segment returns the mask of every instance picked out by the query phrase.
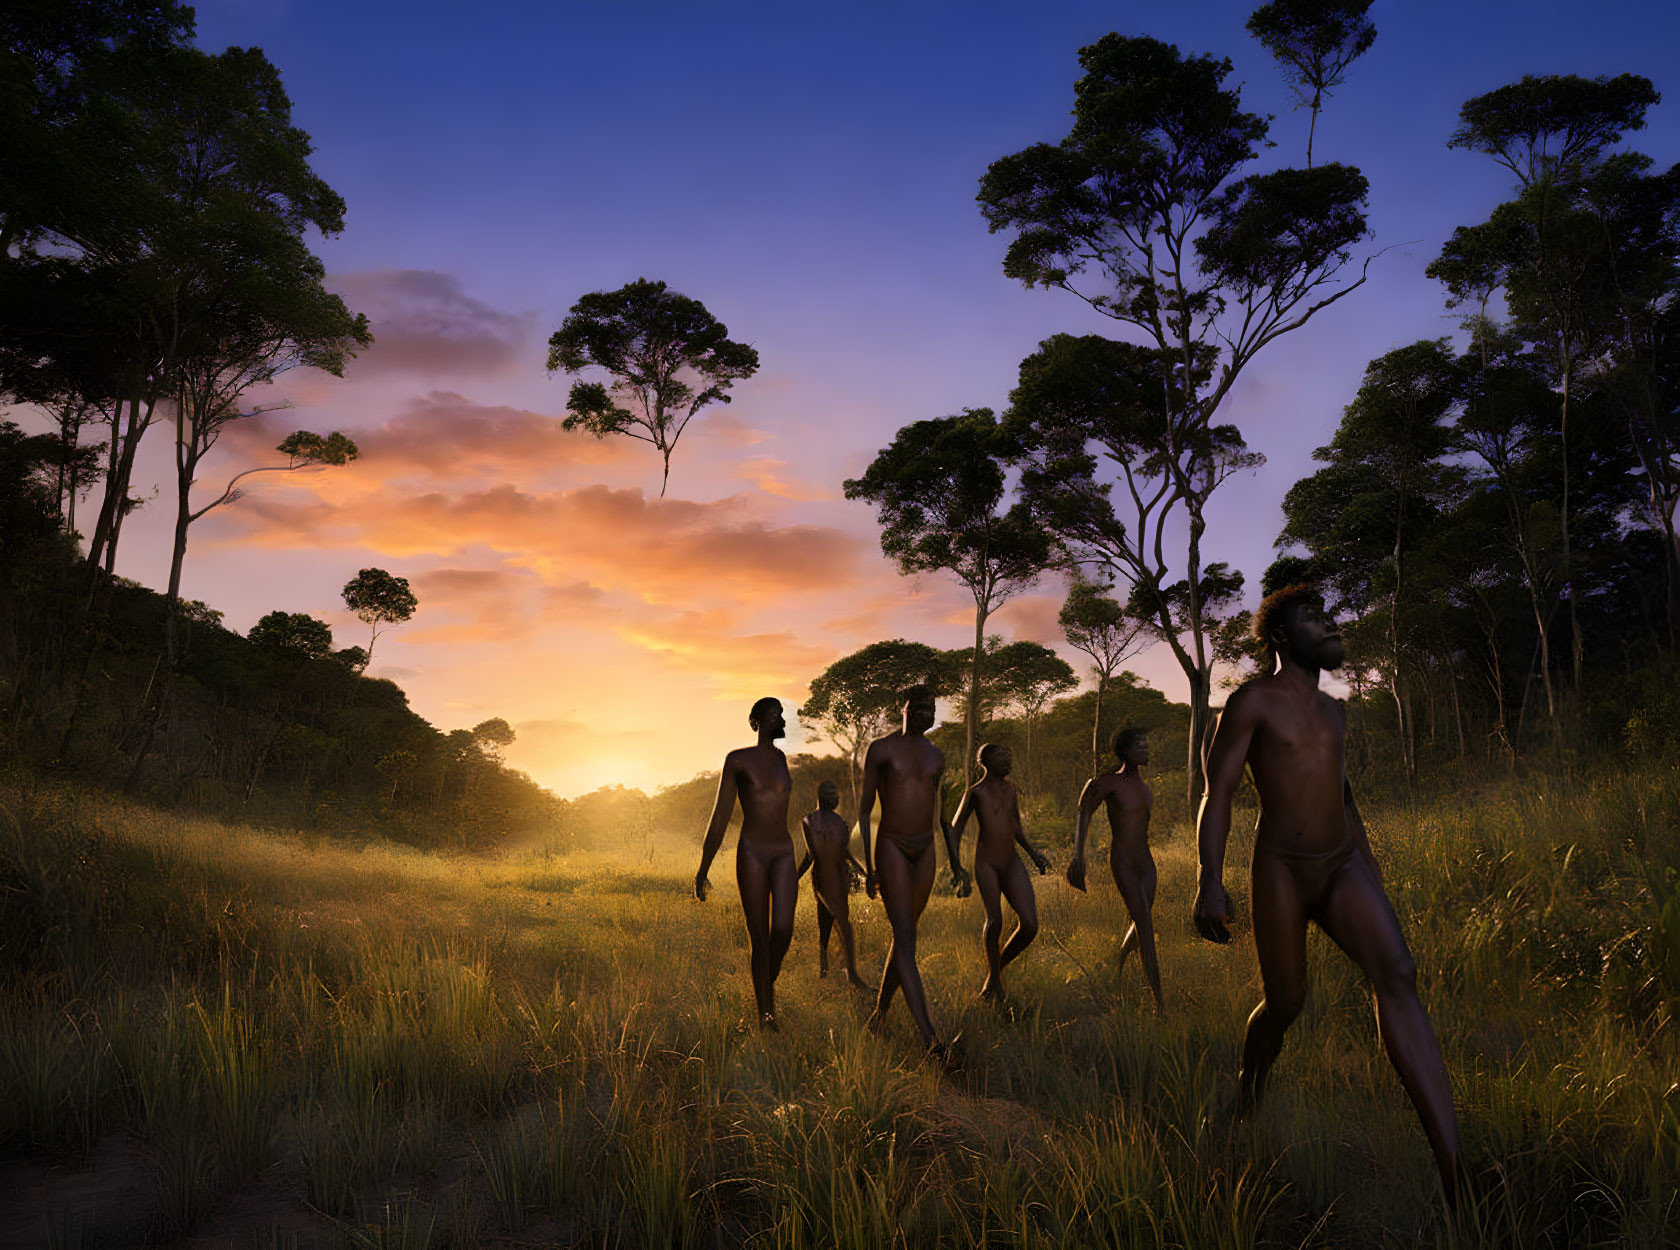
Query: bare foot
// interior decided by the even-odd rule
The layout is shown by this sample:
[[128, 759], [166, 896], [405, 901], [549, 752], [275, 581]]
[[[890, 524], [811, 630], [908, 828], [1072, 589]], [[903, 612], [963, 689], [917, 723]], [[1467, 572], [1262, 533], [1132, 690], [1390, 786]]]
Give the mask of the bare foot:
[[759, 1024], [761, 1031], [780, 1033], [778, 1020], [774, 1013], [767, 1012], [760, 1015]]
[[883, 1034], [885, 1027], [885, 1018], [880, 1011], [872, 1011], [865, 1023], [866, 1029], [872, 1034], [879, 1036]]
[[962, 1071], [966, 1053], [960, 1033], [945, 1042], [934, 1042], [927, 1047], [926, 1056], [936, 1062], [948, 1076]]
[[818, 974], [819, 978], [826, 978], [828, 974], [828, 967], [825, 961], [819, 964], [819, 969]]
[[878, 993], [878, 987], [871, 985], [863, 980], [855, 971], [848, 971], [848, 982], [852, 987], [865, 990], [871, 993]]

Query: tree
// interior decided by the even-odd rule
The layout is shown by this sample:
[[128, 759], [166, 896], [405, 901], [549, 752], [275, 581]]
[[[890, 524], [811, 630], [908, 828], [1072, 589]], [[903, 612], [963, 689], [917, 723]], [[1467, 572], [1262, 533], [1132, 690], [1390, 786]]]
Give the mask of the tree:
[[1367, 16], [1373, 0], [1274, 0], [1253, 11], [1246, 28], [1277, 61], [1299, 105], [1312, 110], [1305, 158], [1309, 169], [1312, 165], [1313, 139], [1324, 96], [1344, 82], [1348, 66], [1372, 47], [1378, 31]]
[[342, 587], [342, 596], [347, 608], [370, 627], [370, 644], [366, 654], [369, 663], [379, 634], [410, 619], [419, 604], [411, 591], [407, 579], [394, 576], [384, 570], [366, 567]]
[[1394, 702], [1405, 775], [1416, 777], [1416, 735], [1404, 672], [1408, 640], [1402, 622], [1409, 596], [1418, 597], [1406, 578], [1408, 556], [1417, 548], [1425, 526], [1458, 492], [1462, 475], [1444, 462], [1456, 443], [1448, 418], [1462, 398], [1462, 372], [1447, 339], [1421, 341], [1372, 360], [1330, 443], [1314, 451], [1314, 459], [1328, 467], [1292, 486], [1284, 501], [1285, 526], [1277, 545], [1299, 544], [1311, 551], [1316, 572], [1334, 588], [1342, 605], [1361, 615], [1380, 599], [1387, 598], [1388, 685]]
[[844, 482], [845, 498], [866, 500], [877, 508], [882, 552], [897, 563], [900, 573], [949, 572], [969, 590], [975, 605], [975, 644], [969, 675], [964, 767], [965, 783], [972, 775], [980, 691], [980, 663], [988, 617], [999, 605], [1034, 582], [1053, 563], [1051, 540], [1023, 502], [1005, 506], [1005, 467], [1019, 459], [1023, 448], [990, 409], [973, 409], [954, 416], [912, 422], [900, 429], [891, 445], [879, 452], [862, 477]]
[[516, 740], [516, 733], [504, 718], [497, 717], [488, 719], [474, 726], [470, 731], [477, 747], [484, 756], [499, 764], [506, 748]]
[[1563, 473], [1558, 512], [1565, 590], [1571, 625], [1571, 666], [1576, 689], [1581, 685], [1584, 648], [1571, 538], [1571, 418], [1577, 374], [1601, 358], [1615, 333], [1608, 243], [1600, 224], [1580, 201], [1586, 184], [1605, 161], [1605, 150], [1629, 131], [1642, 129], [1645, 112], [1660, 98], [1647, 78], [1625, 74], [1589, 79], [1574, 75], [1529, 76], [1466, 102], [1448, 145], [1487, 154], [1518, 178], [1518, 197], [1498, 207], [1485, 225], [1459, 229], [1429, 272], [1447, 283], [1454, 304], [1486, 299], [1484, 292], [1502, 288], [1512, 318], [1550, 357], [1560, 397], [1558, 438]]
[[1057, 617], [1067, 642], [1091, 658], [1097, 682], [1095, 706], [1092, 721], [1092, 776], [1100, 772], [1102, 703], [1109, 682], [1125, 660], [1138, 653], [1147, 639], [1142, 620], [1129, 616], [1122, 605], [1104, 592], [1104, 588], [1082, 577], [1075, 577]]
[[868, 645], [833, 662], [810, 682], [808, 697], [795, 713], [803, 724], [817, 729], [846, 756], [854, 809], [857, 803], [863, 753], [870, 742], [890, 730], [898, 711], [899, 692], [913, 685], [927, 685], [944, 694], [946, 684], [942, 652], [924, 644], [895, 639]]
[[706, 405], [731, 402], [729, 391], [734, 382], [753, 376], [760, 364], [755, 348], [728, 339], [728, 330], [700, 302], [668, 289], [664, 282], [639, 279], [615, 291], [589, 293], [578, 300], [549, 341], [548, 370], [576, 374], [591, 366], [606, 371], [611, 382], [575, 380], [569, 394], [564, 429], [582, 428], [599, 438], [617, 434], [649, 442], [661, 453], [663, 465], [661, 498], [668, 483], [671, 456], [688, 423]]
[[1054, 697], [1077, 689], [1078, 679], [1073, 668], [1050, 648], [1029, 640], [1019, 640], [993, 650], [987, 657], [994, 697], [1006, 708], [1018, 714], [1025, 727], [1024, 773], [1036, 788], [1033, 749], [1033, 730], [1047, 703]]
[[322, 659], [332, 654], [333, 640], [330, 625], [306, 613], [292, 613], [276, 610], [264, 616], [252, 627], [247, 636], [251, 643], [266, 650], [288, 654], [304, 660]]
[[[1144, 334], [1147, 346], [1116, 344], [1106, 357], [1072, 338], [1045, 344], [1034, 367], [1042, 373], [1064, 363], [1082, 378], [1087, 417], [1101, 419], [1102, 377], [1119, 388], [1127, 412], [1116, 441], [1135, 510], [1149, 512], [1148, 527], [1122, 524], [1065, 410], [1057, 414], [1059, 459], [1077, 478], [1038, 473], [1040, 492], [1070, 499], [1082, 537], [1062, 534], [1074, 559], [1107, 565], [1163, 611], [1153, 618], [1186, 674], [1193, 706], [1188, 783], [1193, 803], [1201, 790], [1201, 744], [1210, 721], [1211, 662], [1201, 585], [1207, 500], [1229, 473], [1258, 463], [1233, 426], [1216, 424], [1216, 414], [1248, 363], [1265, 347], [1360, 287], [1366, 275], [1340, 282], [1354, 245], [1366, 236], [1366, 181], [1358, 170], [1336, 163], [1238, 176], [1266, 138], [1267, 119], [1242, 110], [1237, 90], [1224, 88], [1230, 61], [1183, 54], [1159, 40], [1110, 34], [1079, 52], [1084, 75], [1075, 85], [1074, 126], [1059, 145], [1038, 144], [994, 163], [982, 180], [978, 198], [991, 230], [1014, 232], [1003, 262], [1004, 274], [1026, 284], [1068, 290], [1097, 311]], [[1165, 634], [1178, 627], [1165, 615], [1166, 546], [1153, 540], [1173, 507], [1183, 507], [1187, 645]]]

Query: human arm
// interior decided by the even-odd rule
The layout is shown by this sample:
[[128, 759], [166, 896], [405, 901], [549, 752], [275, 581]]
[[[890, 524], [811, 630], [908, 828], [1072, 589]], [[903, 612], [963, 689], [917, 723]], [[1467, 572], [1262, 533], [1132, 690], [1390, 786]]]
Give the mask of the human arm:
[[[934, 814], [943, 832], [949, 868], [956, 897], [967, 897], [970, 892], [972, 879], [960, 862], [960, 830], [954, 823], [944, 817], [942, 801], [943, 767], [934, 777], [933, 792]], [[963, 807], [969, 803], [969, 794], [965, 793], [958, 810], [959, 816], [964, 816]]]
[[1344, 811], [1356, 849], [1366, 862], [1378, 882], [1383, 883], [1383, 874], [1369, 843], [1367, 831], [1353, 795], [1351, 784], [1344, 770], [1343, 787]]
[[1091, 819], [1102, 800], [1098, 778], [1093, 778], [1087, 782], [1080, 795], [1072, 856], [1065, 873], [1068, 883], [1083, 893], [1086, 888], [1086, 870], [1085, 851]]
[[1207, 760], [1207, 786], [1197, 823], [1199, 870], [1193, 917], [1195, 927], [1203, 937], [1220, 944], [1229, 940], [1230, 906], [1221, 880], [1230, 826], [1232, 800], [1243, 771], [1257, 721], [1258, 708], [1246, 689], [1241, 689], [1232, 695], [1219, 717]]
[[1045, 874], [1050, 866], [1049, 857], [1034, 847], [1025, 835], [1023, 823], [1020, 816], [1018, 800], [1017, 796], [1012, 793], [1011, 798], [1016, 833], [1015, 840], [1026, 852], [1036, 867], [1040, 875]]
[[873, 866], [871, 827], [870, 816], [875, 803], [881, 768], [881, 760], [877, 742], [871, 744], [866, 753], [860, 794], [858, 822], [863, 858], [866, 895], [872, 899], [876, 892], [876, 878]]
[[704, 839], [700, 866], [695, 878], [695, 895], [704, 902], [710, 884], [707, 878], [709, 868], [720, 847], [737, 799], [737, 781], [733, 760], [726, 758], [720, 779], [717, 797]]

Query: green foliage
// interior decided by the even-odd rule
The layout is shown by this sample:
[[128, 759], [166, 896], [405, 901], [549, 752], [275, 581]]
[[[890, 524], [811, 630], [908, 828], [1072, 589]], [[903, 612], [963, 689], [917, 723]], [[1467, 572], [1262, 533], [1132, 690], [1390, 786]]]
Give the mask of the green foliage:
[[1573, 175], [1626, 133], [1644, 128], [1646, 111], [1661, 99], [1650, 81], [1636, 74], [1588, 78], [1575, 75], [1531, 75], [1467, 101], [1460, 110], [1459, 124], [1447, 144], [1489, 155], [1512, 172], [1525, 187]]
[[1324, 97], [1344, 82], [1348, 67], [1373, 46], [1378, 31], [1367, 16], [1372, 0], [1272, 0], [1256, 9], [1247, 21], [1247, 29], [1278, 62], [1299, 106], [1309, 107], [1313, 113], [1307, 148], [1307, 164], [1312, 166], [1312, 136]]
[[612, 292], [594, 292], [579, 298], [549, 342], [548, 370], [577, 374], [591, 367], [606, 371], [611, 382], [575, 380], [569, 395], [564, 429], [583, 428], [598, 437], [623, 435], [651, 443], [661, 452], [664, 468], [661, 497], [668, 482], [670, 457], [687, 425], [704, 406], [731, 403], [729, 392], [735, 382], [751, 377], [760, 366], [756, 349], [728, 339], [728, 330], [700, 302], [668, 289], [664, 282], [640, 279]]
[[333, 643], [331, 629], [327, 623], [306, 613], [290, 613], [276, 610], [259, 619], [247, 635], [250, 642], [259, 647], [296, 656], [299, 660], [319, 660], [331, 654]]
[[346, 607], [371, 628], [370, 645], [366, 653], [370, 658], [382, 625], [389, 627], [404, 623], [411, 618], [418, 604], [406, 578], [396, 577], [382, 569], [368, 568], [362, 570], [342, 588], [341, 594]]

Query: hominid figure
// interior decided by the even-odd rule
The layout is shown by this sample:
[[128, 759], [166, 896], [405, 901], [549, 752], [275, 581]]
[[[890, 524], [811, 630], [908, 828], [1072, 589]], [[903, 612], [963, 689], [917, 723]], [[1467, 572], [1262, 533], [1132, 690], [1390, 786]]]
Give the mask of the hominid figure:
[[[859, 816], [868, 893], [874, 898], [877, 886], [891, 928], [892, 940], [870, 1026], [879, 1028], [895, 993], [901, 989], [924, 1044], [941, 1059], [948, 1058], [948, 1048], [939, 1042], [932, 1025], [916, 960], [916, 927], [932, 890], [936, 866], [933, 845], [935, 828], [943, 828], [950, 872], [958, 896], [967, 896], [971, 880], [959, 863], [954, 831], [940, 809], [943, 754], [924, 736], [935, 720], [935, 695], [929, 687], [915, 686], [901, 692], [902, 728], [871, 743], [865, 757]], [[878, 795], [881, 805], [879, 848], [872, 846], [871, 812]]]
[[773, 743], [786, 735], [782, 703], [771, 697], [754, 703], [748, 718], [759, 739], [756, 745], [731, 751], [724, 760], [717, 798], [705, 836], [701, 861], [694, 886], [697, 899], [705, 900], [710, 884], [706, 875], [718, 851], [737, 800], [743, 813], [737, 852], [737, 880], [750, 938], [751, 971], [760, 1028], [775, 1030], [774, 984], [792, 937], [797, 885], [792, 842], [787, 828], [792, 782], [784, 753]]
[[1261, 802], [1252, 867], [1253, 928], [1264, 997], [1247, 1022], [1240, 1077], [1240, 1108], [1246, 1112], [1261, 1098], [1285, 1033], [1303, 1006], [1306, 989], [1306, 931], [1313, 921], [1362, 969], [1374, 990], [1379, 1038], [1413, 1103], [1432, 1148], [1449, 1205], [1458, 1205], [1460, 1146], [1450, 1086], [1437, 1040], [1416, 991], [1416, 967], [1389, 902], [1344, 770], [1345, 708], [1318, 688], [1320, 671], [1339, 667], [1343, 656], [1342, 636], [1315, 589], [1294, 585], [1268, 596], [1255, 615], [1255, 634], [1271, 648], [1276, 668], [1233, 692], [1219, 718], [1208, 758], [1208, 788], [1198, 823], [1200, 879], [1192, 917], [1199, 933], [1216, 942], [1228, 941], [1229, 906], [1222, 879], [1233, 794], [1247, 763]]
[[854, 932], [849, 915], [850, 868], [864, 876], [864, 868], [850, 852], [850, 829], [836, 811], [839, 803], [839, 791], [834, 782], [824, 781], [818, 787], [819, 808], [803, 817], [802, 827], [807, 849], [797, 869], [796, 878], [810, 870], [818, 920], [819, 944], [819, 977], [828, 973], [828, 948], [831, 931], [838, 927], [849, 981], [855, 987], [868, 988], [856, 969]]
[[1087, 888], [1085, 851], [1091, 819], [1100, 805], [1106, 807], [1111, 834], [1110, 865], [1113, 879], [1132, 920], [1120, 947], [1120, 971], [1133, 949], [1138, 950], [1144, 973], [1158, 1008], [1163, 1002], [1152, 917], [1157, 880], [1156, 866], [1147, 840], [1153, 796], [1141, 773], [1150, 760], [1147, 733], [1140, 729], [1125, 726], [1114, 735], [1113, 744], [1120, 768], [1092, 779], [1084, 787], [1079, 802], [1073, 854], [1065, 875], [1070, 885], [1082, 892]]
[[[1030, 945], [1039, 929], [1034, 892], [1028, 875], [1015, 848], [1017, 843], [1025, 849], [1041, 876], [1048, 870], [1051, 861], [1028, 841], [1021, 822], [1017, 791], [1008, 778], [1012, 770], [1012, 752], [1008, 746], [987, 743], [977, 751], [982, 778], [965, 793], [952, 822], [959, 847], [962, 831], [971, 812], [977, 817], [978, 831], [973, 875], [985, 909], [983, 935], [989, 974], [980, 994], [995, 1003], [1003, 1000], [1002, 970]], [[1000, 898], [1006, 898], [1017, 917], [1017, 928], [999, 951], [999, 940], [1003, 927]]]

